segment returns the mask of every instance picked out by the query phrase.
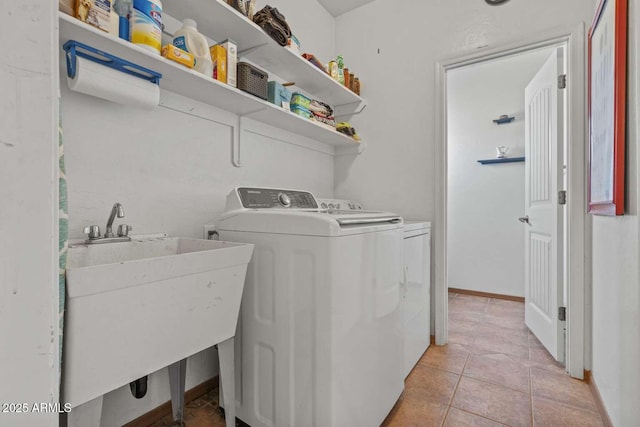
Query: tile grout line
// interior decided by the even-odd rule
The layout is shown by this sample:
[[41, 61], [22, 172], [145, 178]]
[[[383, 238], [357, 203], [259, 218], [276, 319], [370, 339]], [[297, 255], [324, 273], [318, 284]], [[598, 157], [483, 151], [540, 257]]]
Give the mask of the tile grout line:
[[459, 377], [448, 404], [448, 408], [447, 409], [446, 414], [442, 421], [441, 426], [443, 426], [448, 416], [453, 403], [454, 399], [462, 378], [465, 369], [470, 357], [471, 353], [469, 352], [467, 355], [465, 362], [459, 375]]
[[486, 416], [474, 413], [467, 410], [454, 407], [453, 408], [455, 409], [465, 413], [470, 414], [476, 417], [482, 418], [491, 422], [499, 424], [499, 425], [508, 427], [509, 426], [500, 421], [490, 418]]
[[449, 414], [451, 407], [449, 404], [446, 409], [445, 414], [441, 422], [440, 423], [439, 427], [443, 427], [449, 415]]
[[[534, 427], [535, 425], [534, 411], [533, 392], [532, 375], [531, 371], [532, 367], [530, 366], [529, 365], [528, 369], [530, 397], [530, 407], [531, 415], [530, 413], [531, 426]], [[531, 334], [528, 334], [529, 352], [529, 361], [531, 361]]]
[[531, 393], [528, 392], [513, 388], [502, 384], [498, 384], [487, 380], [477, 378], [464, 375], [462, 375], [466, 378], [489, 385], [495, 386], [506, 389], [506, 390], [513, 391], [527, 395]]

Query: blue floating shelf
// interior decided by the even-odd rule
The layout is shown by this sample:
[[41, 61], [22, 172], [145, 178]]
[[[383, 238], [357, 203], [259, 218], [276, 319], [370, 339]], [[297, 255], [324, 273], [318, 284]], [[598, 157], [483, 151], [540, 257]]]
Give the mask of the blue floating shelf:
[[509, 123], [515, 120], [515, 117], [508, 117], [504, 118], [495, 119], [492, 121], [498, 125]]
[[485, 164], [491, 164], [506, 163], [525, 162], [525, 157], [513, 157], [509, 158], [499, 158], [482, 160], [478, 160], [476, 161], [484, 165]]

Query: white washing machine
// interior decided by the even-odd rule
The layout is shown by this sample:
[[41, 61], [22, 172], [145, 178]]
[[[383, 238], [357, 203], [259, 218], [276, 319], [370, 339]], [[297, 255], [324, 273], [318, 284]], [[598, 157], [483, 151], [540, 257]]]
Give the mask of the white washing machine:
[[216, 228], [222, 240], [255, 243], [254, 255], [248, 269], [236, 341], [236, 391], [237, 417], [253, 427], [309, 426], [326, 427], [379, 426], [393, 407], [403, 389], [403, 345], [400, 306], [402, 271], [401, 257], [403, 241], [402, 218], [392, 213], [321, 209], [311, 192], [257, 188], [237, 188], [228, 195], [226, 211], [218, 220]]

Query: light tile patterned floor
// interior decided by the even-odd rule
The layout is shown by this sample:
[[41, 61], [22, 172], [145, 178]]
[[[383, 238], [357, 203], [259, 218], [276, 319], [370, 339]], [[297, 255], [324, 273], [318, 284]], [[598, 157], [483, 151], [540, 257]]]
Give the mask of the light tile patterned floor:
[[[496, 426], [577, 427], [604, 426], [587, 383], [569, 377], [524, 325], [524, 307], [523, 303], [457, 294], [449, 294], [449, 345], [443, 347], [431, 346], [406, 380], [404, 392], [384, 423], [382, 427], [457, 427], [468, 426], [491, 427]], [[218, 393], [217, 389], [191, 402], [186, 409], [185, 427], [224, 427], [224, 417], [217, 405]], [[152, 426], [161, 427], [174, 425], [168, 417]]]
[[456, 294], [449, 294], [449, 345], [443, 347], [431, 346], [406, 381], [404, 393], [384, 423], [383, 427], [413, 427], [504, 426], [569, 427], [604, 426], [587, 383], [569, 377], [524, 325], [524, 303]]

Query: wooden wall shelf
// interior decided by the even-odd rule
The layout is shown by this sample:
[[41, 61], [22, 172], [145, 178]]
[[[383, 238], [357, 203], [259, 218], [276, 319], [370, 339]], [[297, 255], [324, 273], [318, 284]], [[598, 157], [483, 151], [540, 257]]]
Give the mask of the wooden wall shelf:
[[493, 122], [497, 125], [505, 124], [510, 123], [515, 120], [515, 117], [501, 117], [497, 119], [494, 119]]
[[478, 163], [485, 164], [493, 164], [506, 163], [525, 162], [525, 157], [513, 157], [509, 158], [500, 158], [481, 160], [477, 160]]

